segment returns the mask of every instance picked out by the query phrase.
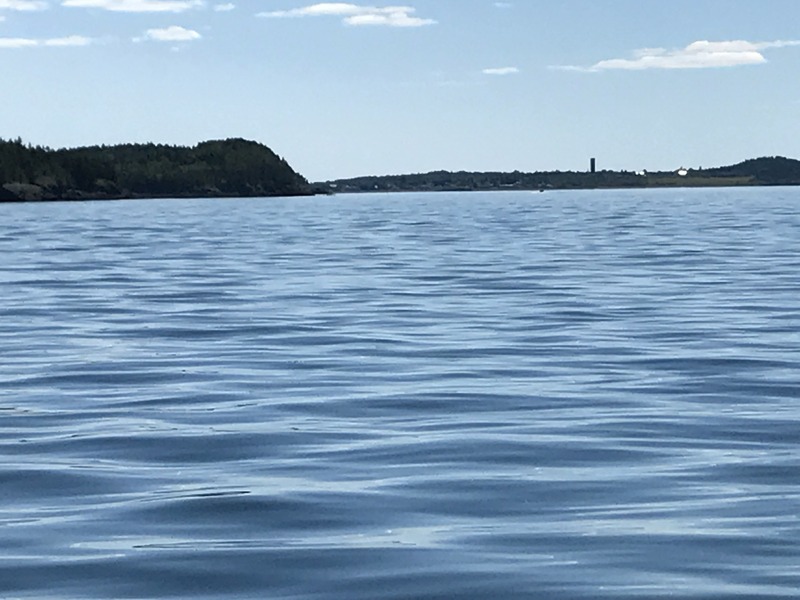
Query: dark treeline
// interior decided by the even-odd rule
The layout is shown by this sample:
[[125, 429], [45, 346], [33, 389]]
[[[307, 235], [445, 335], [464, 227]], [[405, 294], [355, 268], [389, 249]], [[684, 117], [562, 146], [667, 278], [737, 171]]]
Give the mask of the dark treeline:
[[319, 185], [328, 187], [331, 191], [344, 192], [389, 191], [470, 191], [507, 189], [512, 190], [561, 189], [580, 189], [590, 187], [637, 187], [641, 185], [639, 177], [632, 173], [610, 171], [592, 174], [573, 172], [501, 172], [435, 171], [430, 173], [381, 176], [368, 176], [327, 182]]
[[680, 172], [630, 172], [626, 171], [572, 172], [460, 172], [438, 171], [421, 174], [374, 176], [330, 181], [312, 186], [269, 148], [256, 142], [234, 139], [203, 142], [193, 147], [185, 147], [155, 144], [128, 144], [53, 150], [45, 147], [26, 145], [20, 140], [0, 140], [0, 200], [96, 199], [166, 197], [282, 196], [303, 195], [319, 192], [523, 190], [761, 185], [800, 185], [800, 161], [782, 157], [767, 157], [749, 160], [730, 166], [708, 169], [691, 169]]
[[776, 157], [765, 157], [747, 160], [736, 165], [711, 169], [702, 171], [710, 177], [749, 177], [756, 185], [800, 185], [800, 161], [778, 156]]
[[745, 161], [732, 166], [709, 169], [693, 169], [671, 172], [657, 172], [599, 171], [595, 173], [566, 171], [544, 172], [461, 172], [438, 171], [420, 174], [370, 176], [324, 182], [316, 185], [333, 192], [453, 191], [577, 189], [728, 186], [787, 185], [800, 185], [800, 161], [781, 157], [767, 157]]
[[49, 148], [26, 145], [18, 139], [9, 141], [0, 140], [0, 200], [35, 200], [99, 198], [265, 196], [306, 195], [312, 193], [311, 186], [280, 157], [264, 145], [241, 139], [233, 139], [203, 142], [193, 147], [185, 147], [155, 144], [129, 144], [53, 150]]

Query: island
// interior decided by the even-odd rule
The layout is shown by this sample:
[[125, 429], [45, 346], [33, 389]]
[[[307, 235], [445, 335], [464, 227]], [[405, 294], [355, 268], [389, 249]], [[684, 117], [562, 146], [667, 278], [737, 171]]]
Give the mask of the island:
[[256, 142], [235, 138], [202, 142], [191, 148], [159, 144], [136, 144], [106, 145], [57, 150], [23, 144], [22, 140], [0, 140], [0, 201], [111, 199], [186, 197], [250, 197], [311, 195], [318, 192], [283, 159], [266, 146]]
[[317, 188], [335, 193], [436, 191], [544, 190], [688, 187], [770, 186], [785, 185], [800, 185], [800, 161], [777, 156], [747, 160], [732, 166], [704, 169], [678, 169], [674, 171], [613, 171], [609, 170], [580, 172], [570, 171], [528, 172], [466, 172], [435, 171], [419, 174], [369, 176], [320, 182], [315, 184]]

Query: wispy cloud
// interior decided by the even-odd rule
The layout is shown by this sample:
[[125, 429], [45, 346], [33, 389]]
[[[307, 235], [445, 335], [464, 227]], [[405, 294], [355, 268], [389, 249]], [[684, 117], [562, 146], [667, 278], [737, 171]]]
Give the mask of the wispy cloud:
[[12, 49], [38, 47], [69, 47], [88, 46], [96, 41], [95, 39], [82, 36], [75, 35], [66, 37], [45, 39], [27, 38], [0, 38], [0, 49]]
[[232, 3], [226, 3], [222, 4], [217, 4], [212, 7], [215, 12], [228, 12], [234, 10], [236, 7], [236, 5]]
[[39, 45], [39, 41], [34, 39], [20, 38], [0, 38], [0, 49], [12, 48], [20, 48], [31, 47]]
[[58, 38], [54, 38], [43, 40], [42, 44], [45, 46], [66, 47], [71, 46], [87, 46], [95, 42], [92, 38], [76, 35]]
[[321, 3], [289, 10], [282, 10], [258, 13], [258, 17], [275, 18], [291, 18], [329, 16], [340, 17], [343, 23], [353, 26], [417, 27], [435, 24], [436, 20], [415, 16], [416, 8], [407, 6], [399, 6], [379, 7], [336, 2], [332, 3]]
[[751, 42], [743, 40], [723, 41], [712, 41], [700, 40], [680, 49], [648, 48], [635, 51], [633, 58], [619, 58], [603, 60], [587, 67], [575, 66], [558, 67], [554, 68], [588, 72], [596, 72], [614, 70], [681, 69], [698, 69], [731, 67], [762, 64], [768, 62], [762, 51], [793, 46], [800, 46], [800, 41], [793, 41]]
[[134, 38], [135, 42], [147, 41], [170, 42], [187, 42], [201, 39], [201, 34], [196, 31], [179, 26], [172, 26], [164, 28], [147, 29], [142, 36]]
[[87, 8], [93, 8], [116, 12], [145, 13], [157, 13], [161, 12], [178, 13], [203, 6], [203, 0], [63, 0], [62, 5], [66, 7]]
[[40, 11], [48, 8], [48, 3], [40, 0], [0, 0], [0, 10], [27, 11]]
[[486, 75], [497, 76], [503, 76], [517, 74], [521, 71], [517, 67], [510, 66], [506, 67], [487, 68], [482, 70], [482, 73]]

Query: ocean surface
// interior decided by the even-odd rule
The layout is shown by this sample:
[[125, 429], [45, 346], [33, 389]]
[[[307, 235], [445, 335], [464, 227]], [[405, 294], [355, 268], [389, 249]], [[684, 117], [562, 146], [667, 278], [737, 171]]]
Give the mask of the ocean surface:
[[0, 599], [365, 599], [670, 599], [797, 598], [800, 594], [800, 188], [371, 195], [283, 199], [134, 201], [0, 205]]

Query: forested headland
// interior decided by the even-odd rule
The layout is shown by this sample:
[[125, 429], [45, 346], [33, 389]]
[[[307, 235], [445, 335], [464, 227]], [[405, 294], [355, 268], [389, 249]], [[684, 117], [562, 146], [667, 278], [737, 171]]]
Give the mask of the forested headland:
[[782, 157], [764, 157], [748, 160], [731, 166], [707, 169], [682, 169], [675, 171], [646, 171], [639, 172], [606, 170], [594, 172], [557, 171], [543, 172], [499, 172], [437, 171], [419, 174], [369, 176], [316, 183], [319, 188], [338, 193], [353, 192], [448, 191], [515, 190], [692, 187], [800, 185], [800, 161]]
[[292, 169], [286, 161], [262, 144], [242, 139], [232, 139], [202, 142], [193, 147], [186, 147], [156, 144], [129, 144], [96, 146], [56, 150], [44, 147], [27, 145], [20, 140], [0, 140], [0, 201], [105, 199], [172, 197], [244, 197], [309, 195], [315, 193], [307, 180]]

